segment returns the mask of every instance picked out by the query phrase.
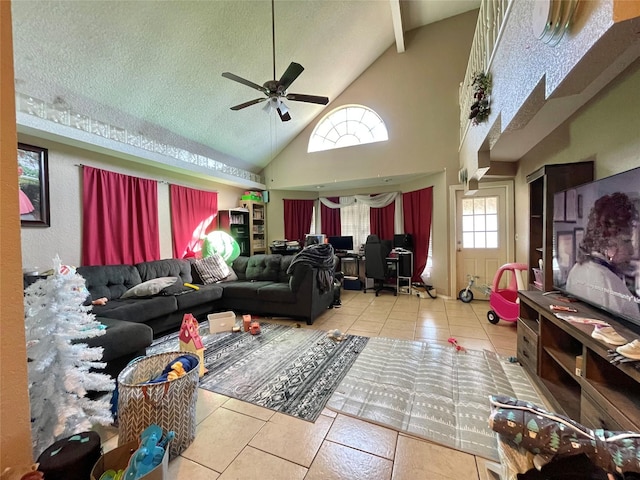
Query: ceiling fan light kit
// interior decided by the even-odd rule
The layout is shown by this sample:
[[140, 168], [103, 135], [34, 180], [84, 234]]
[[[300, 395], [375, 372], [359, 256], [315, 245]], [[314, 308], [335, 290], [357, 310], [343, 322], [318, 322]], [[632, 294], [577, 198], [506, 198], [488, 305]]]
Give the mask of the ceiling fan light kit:
[[564, 36], [571, 24], [578, 5], [579, 0], [538, 0], [533, 4], [532, 19], [532, 28], [534, 36], [550, 46], [556, 46]]
[[272, 0], [272, 32], [273, 66], [273, 75], [274, 79], [266, 81], [262, 86], [229, 72], [222, 73], [222, 76], [264, 93], [265, 98], [259, 98], [252, 100], [230, 107], [231, 110], [237, 111], [264, 101], [269, 100], [264, 110], [269, 111], [276, 109], [280, 117], [283, 122], [291, 120], [291, 116], [288, 112], [288, 107], [284, 104], [283, 99], [300, 102], [311, 103], [325, 105], [329, 102], [328, 97], [293, 93], [286, 93], [290, 86], [304, 70], [303, 66], [295, 62], [291, 62], [286, 70], [279, 80], [275, 80], [275, 29], [274, 0]]

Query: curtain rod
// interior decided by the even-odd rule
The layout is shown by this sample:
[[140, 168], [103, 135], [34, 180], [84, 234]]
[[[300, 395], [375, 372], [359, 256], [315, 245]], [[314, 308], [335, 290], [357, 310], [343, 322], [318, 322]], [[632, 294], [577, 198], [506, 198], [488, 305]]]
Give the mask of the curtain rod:
[[[157, 182], [161, 184], [166, 184], [168, 185], [173, 184], [178, 186], [182, 186], [188, 188], [193, 188], [195, 187], [184, 185], [179, 184], [172, 182], [170, 182], [166, 180], [158, 180], [153, 178], [137, 177], [135, 178], [141, 178], [147, 180], [152, 180]], [[87, 165], [79, 163], [80, 164], [72, 164], [75, 166], [80, 167], [89, 166], [89, 167], [103, 170], [105, 170], [100, 168]], [[220, 193], [216, 190], [206, 190], [215, 193]], [[118, 172], [112, 172], [115, 173], [120, 173]], [[126, 175], [128, 174], [124, 174], [122, 175]], [[129, 175], [132, 176], [134, 175]]]

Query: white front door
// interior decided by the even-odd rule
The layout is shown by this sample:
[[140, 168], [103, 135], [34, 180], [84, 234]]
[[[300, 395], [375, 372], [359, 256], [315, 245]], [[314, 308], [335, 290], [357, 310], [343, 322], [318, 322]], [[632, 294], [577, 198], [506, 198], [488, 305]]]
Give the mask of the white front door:
[[468, 275], [479, 276], [474, 285], [479, 288], [473, 289], [474, 299], [483, 300], [489, 299], [483, 293], [483, 286], [492, 284], [494, 275], [500, 266], [507, 263], [509, 253], [508, 240], [507, 201], [507, 189], [505, 185], [488, 188], [481, 188], [475, 195], [465, 196], [462, 190], [456, 190], [456, 286], [455, 295], [468, 284]]

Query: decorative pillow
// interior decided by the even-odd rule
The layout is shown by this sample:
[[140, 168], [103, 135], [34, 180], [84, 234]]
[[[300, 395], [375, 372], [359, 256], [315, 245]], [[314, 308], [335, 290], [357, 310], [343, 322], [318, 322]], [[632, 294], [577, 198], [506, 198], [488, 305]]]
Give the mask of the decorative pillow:
[[230, 273], [226, 278], [221, 281], [223, 282], [227, 282], [239, 280], [237, 275], [231, 266], [229, 266]]
[[218, 282], [226, 278], [231, 273], [229, 267], [219, 254], [215, 254], [213, 255], [196, 261], [194, 267], [198, 273], [204, 284], [210, 284]]
[[179, 277], [160, 277], [139, 284], [126, 291], [120, 298], [144, 297], [151, 296], [158, 294], [161, 290], [174, 284], [178, 281]]

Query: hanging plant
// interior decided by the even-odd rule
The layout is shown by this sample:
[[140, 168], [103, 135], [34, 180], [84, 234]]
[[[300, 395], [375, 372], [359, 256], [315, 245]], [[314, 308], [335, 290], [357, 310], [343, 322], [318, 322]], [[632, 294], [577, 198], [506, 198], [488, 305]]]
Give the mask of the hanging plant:
[[470, 113], [468, 118], [472, 120], [473, 125], [477, 125], [487, 120], [489, 116], [490, 112], [489, 97], [491, 89], [491, 79], [490, 75], [483, 72], [477, 72], [473, 75], [471, 84], [473, 91], [473, 98], [474, 102], [470, 108]]

